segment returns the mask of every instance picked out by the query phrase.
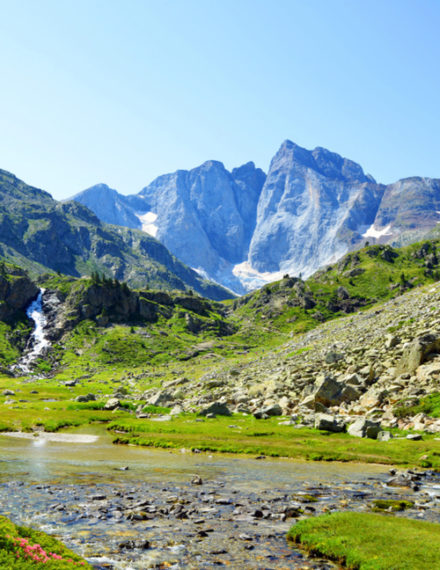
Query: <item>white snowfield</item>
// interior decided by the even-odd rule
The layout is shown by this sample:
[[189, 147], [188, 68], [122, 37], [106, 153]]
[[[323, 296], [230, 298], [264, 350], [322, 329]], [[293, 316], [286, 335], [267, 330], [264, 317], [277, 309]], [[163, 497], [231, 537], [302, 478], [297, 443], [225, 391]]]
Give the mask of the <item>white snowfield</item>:
[[374, 224], [374, 223], [366, 230], [367, 231], [361, 235], [364, 237], [370, 237], [378, 239], [379, 238], [386, 235], [392, 235], [391, 226], [390, 224], [388, 225], [384, 228], [380, 230], [375, 229]]
[[140, 221], [142, 225], [142, 230], [147, 233], [153, 237], [156, 237], [158, 232], [158, 227], [155, 223], [157, 219], [158, 215], [152, 211], [142, 214], [136, 213], [136, 215]]

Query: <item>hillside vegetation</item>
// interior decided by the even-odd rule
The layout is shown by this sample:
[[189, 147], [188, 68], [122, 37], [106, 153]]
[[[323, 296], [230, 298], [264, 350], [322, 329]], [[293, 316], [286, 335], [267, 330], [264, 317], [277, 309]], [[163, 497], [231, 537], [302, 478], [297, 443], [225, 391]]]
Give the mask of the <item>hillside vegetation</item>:
[[[398, 249], [387, 246], [370, 246], [351, 254], [305, 281], [289, 276], [241, 299], [219, 303], [202, 298], [191, 292], [169, 292], [147, 289], [132, 290], [127, 284], [95, 272], [89, 279], [52, 274], [41, 275], [37, 283], [46, 289], [42, 302], [48, 321], [45, 332], [52, 347], [34, 362], [34, 373], [13, 377], [11, 365], [19, 359], [32, 328], [23, 311], [38, 288], [22, 271], [5, 264], [0, 284], [23, 283], [12, 296], [4, 295], [3, 306], [8, 308], [2, 323], [0, 357], [3, 364], [0, 430], [58, 429], [96, 421], [109, 423], [119, 443], [196, 448], [322, 459], [362, 460], [437, 466], [440, 460], [439, 445], [435, 440], [438, 412], [436, 342], [414, 369], [397, 370], [405, 356], [405, 346], [427, 330], [440, 337], [437, 281], [439, 276], [438, 241], [428, 241]], [[379, 421], [396, 436], [413, 429], [426, 432], [420, 443], [397, 440], [391, 444], [353, 439], [344, 432], [356, 418]], [[234, 413], [234, 431], [220, 415]], [[331, 446], [322, 443], [322, 428], [330, 432]], [[200, 412], [219, 416], [200, 422], [195, 414]], [[333, 422], [320, 424], [321, 414], [331, 417]], [[152, 421], [156, 415], [165, 416], [165, 423]], [[304, 426], [294, 432], [298, 439], [292, 437], [292, 425]], [[24, 282], [29, 289], [22, 298], [20, 292]], [[22, 302], [12, 306], [11, 298], [21, 298]], [[279, 415], [286, 416], [285, 425], [279, 424]], [[322, 386], [333, 392], [324, 396]]]

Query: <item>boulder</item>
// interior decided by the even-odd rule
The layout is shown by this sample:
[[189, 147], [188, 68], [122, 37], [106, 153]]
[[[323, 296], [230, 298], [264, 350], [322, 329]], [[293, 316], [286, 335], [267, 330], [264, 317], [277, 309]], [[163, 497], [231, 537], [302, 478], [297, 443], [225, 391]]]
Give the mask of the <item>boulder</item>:
[[309, 408], [307, 409], [314, 410], [315, 408], [315, 396], [313, 395], [309, 395], [300, 402], [299, 406], [302, 407]]
[[323, 405], [328, 406], [337, 405], [340, 401], [339, 397], [341, 390], [341, 384], [337, 382], [335, 378], [331, 376], [321, 376], [315, 384], [315, 391], [313, 395], [316, 401], [321, 402]]
[[164, 406], [166, 407], [174, 401], [174, 396], [173, 398], [172, 394], [165, 390], [161, 390], [161, 391], [156, 392], [153, 396], [149, 398], [148, 403], [149, 405], [158, 406]]
[[318, 413], [315, 417], [315, 422], [314, 427], [317, 429], [336, 433], [345, 431], [345, 423], [334, 416], [330, 414]]
[[396, 374], [408, 373], [412, 374], [416, 371], [418, 367], [426, 361], [428, 355], [435, 352], [440, 352], [440, 337], [433, 334], [427, 334], [417, 338], [405, 348], [401, 359], [396, 369]]
[[313, 395], [316, 402], [320, 403], [327, 407], [338, 405], [344, 402], [348, 403], [358, 399], [362, 395], [358, 388], [350, 384], [346, 384], [342, 382], [338, 382], [333, 376], [323, 376], [315, 383], [315, 391]]
[[261, 409], [262, 413], [268, 415], [269, 417], [278, 416], [282, 415], [282, 409], [280, 405], [275, 403], [276, 404], [269, 405]]
[[327, 353], [325, 357], [325, 362], [328, 364], [332, 364], [337, 362], [341, 360], [343, 360], [344, 356], [342, 354], [332, 351], [331, 351]]
[[379, 441], [388, 441], [393, 438], [393, 437], [390, 431], [381, 431], [377, 434], [377, 438], [375, 438]]
[[119, 407], [120, 403], [119, 399], [117, 398], [110, 398], [106, 403], [104, 407], [105, 410], [114, 410]]
[[231, 412], [226, 405], [226, 404], [219, 402], [214, 402], [200, 411], [200, 415], [205, 416], [209, 414], [225, 416], [230, 416]]
[[388, 393], [386, 390], [381, 390], [374, 388], [372, 388], [361, 397], [359, 403], [363, 408], [368, 410], [374, 408], [378, 407], [381, 405]]
[[85, 395], [80, 395], [75, 398], [75, 401], [80, 402], [85, 402], [94, 401], [96, 400], [96, 396], [94, 394], [90, 393]]
[[366, 437], [372, 439], [376, 439], [381, 429], [380, 423], [369, 420], [365, 418], [359, 418], [352, 424], [348, 427], [347, 431], [350, 435], [363, 438]]

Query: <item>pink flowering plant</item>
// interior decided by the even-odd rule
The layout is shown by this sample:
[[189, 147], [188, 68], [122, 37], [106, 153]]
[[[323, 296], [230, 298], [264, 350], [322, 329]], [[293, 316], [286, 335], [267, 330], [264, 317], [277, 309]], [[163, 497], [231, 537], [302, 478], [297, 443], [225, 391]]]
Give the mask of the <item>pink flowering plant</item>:
[[78, 568], [91, 569], [90, 565], [80, 557], [71, 551], [56, 539], [42, 532], [24, 527], [15, 526], [9, 519], [0, 516], [0, 568], [5, 568], [17, 570], [33, 569], [60, 570]]

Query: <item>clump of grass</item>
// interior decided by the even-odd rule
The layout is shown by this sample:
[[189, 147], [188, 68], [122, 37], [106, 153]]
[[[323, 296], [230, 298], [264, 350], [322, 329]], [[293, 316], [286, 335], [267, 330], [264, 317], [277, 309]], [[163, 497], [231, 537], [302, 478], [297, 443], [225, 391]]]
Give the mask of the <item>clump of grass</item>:
[[436, 392], [426, 396], [422, 398], [418, 404], [411, 406], [398, 405], [394, 408], [393, 412], [396, 417], [403, 417], [414, 416], [420, 413], [423, 413], [429, 416], [436, 418], [440, 417], [440, 392]]
[[400, 512], [413, 507], [414, 503], [410, 501], [404, 500], [380, 499], [378, 499], [373, 501], [372, 511], [377, 512], [385, 512], [383, 511], [392, 512]]
[[438, 567], [440, 556], [440, 525], [423, 521], [372, 514], [347, 512], [320, 516], [300, 521], [292, 527], [288, 534], [288, 540], [300, 545], [309, 552], [335, 561], [346, 568], [360, 570], [431, 570]]

